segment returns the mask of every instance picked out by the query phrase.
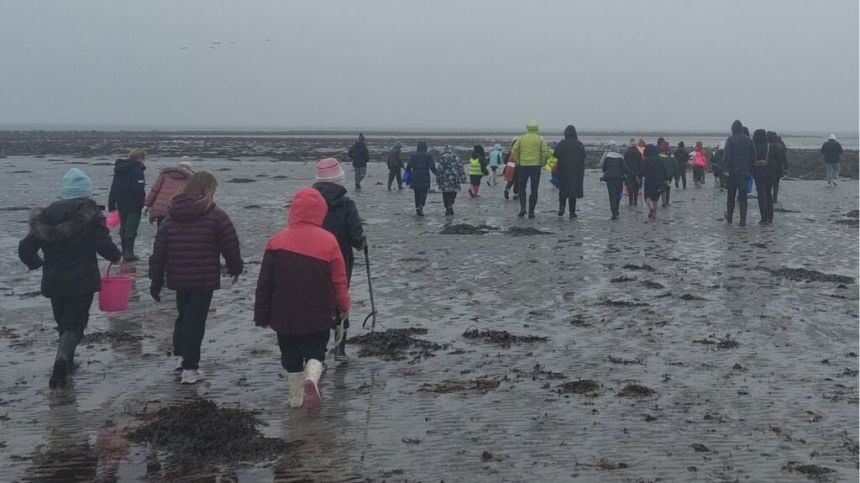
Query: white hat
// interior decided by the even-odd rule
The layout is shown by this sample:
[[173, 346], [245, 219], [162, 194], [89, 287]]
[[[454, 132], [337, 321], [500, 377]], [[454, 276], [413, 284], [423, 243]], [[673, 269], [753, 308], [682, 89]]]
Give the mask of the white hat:
[[837, 139], [835, 135], [834, 134], [830, 134], [829, 139], [831, 140], [835, 140]]

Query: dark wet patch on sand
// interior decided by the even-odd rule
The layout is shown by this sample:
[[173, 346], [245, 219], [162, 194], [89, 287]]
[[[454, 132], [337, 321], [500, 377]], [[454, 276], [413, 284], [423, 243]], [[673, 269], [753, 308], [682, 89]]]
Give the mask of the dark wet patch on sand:
[[502, 379], [494, 378], [485, 378], [466, 382], [448, 381], [437, 384], [424, 384], [417, 390], [420, 392], [429, 392], [439, 394], [467, 391], [484, 391], [497, 389], [500, 385]]
[[234, 178], [232, 179], [227, 181], [227, 183], [241, 184], [252, 183], [256, 182], [257, 181], [252, 179], [246, 178]]
[[641, 265], [629, 264], [625, 264], [622, 268], [627, 270], [640, 271], [646, 271], [653, 272], [657, 271], [651, 266], [646, 264]]
[[626, 359], [619, 357], [615, 357], [611, 355], [607, 357], [609, 361], [614, 364], [629, 365], [645, 365], [645, 362], [640, 359]]
[[622, 397], [632, 397], [636, 398], [653, 396], [656, 392], [650, 388], [646, 386], [638, 384], [628, 384], [616, 395]]
[[513, 226], [504, 232], [510, 236], [521, 236], [544, 235], [549, 235], [553, 233], [540, 230], [535, 228], [529, 227], [521, 227]]
[[775, 276], [797, 281], [831, 282], [845, 284], [853, 284], [856, 280], [852, 277], [832, 274], [828, 274], [813, 270], [809, 270], [801, 268], [797, 269], [789, 268], [785, 268], [778, 269], [765, 269]]
[[800, 464], [794, 461], [789, 461], [782, 469], [789, 472], [798, 473], [805, 475], [809, 478], [818, 481], [825, 481], [828, 479], [828, 475], [835, 472], [835, 470], [825, 467], [813, 464]]
[[469, 224], [458, 224], [446, 226], [438, 233], [445, 235], [483, 235], [495, 231], [499, 231], [501, 228], [482, 224], [475, 225]]
[[610, 279], [610, 283], [618, 283], [631, 282], [636, 281], [636, 278], [623, 275], [618, 277]]
[[605, 299], [598, 303], [598, 305], [613, 307], [639, 307], [648, 306], [648, 303], [635, 301], [619, 300]]
[[680, 299], [690, 301], [702, 301], [707, 300], [703, 297], [692, 294], [684, 294], [680, 296]]
[[588, 379], [572, 381], [558, 386], [557, 391], [560, 394], [579, 394], [594, 397], [596, 397], [602, 385], [596, 381]]
[[713, 335], [711, 335], [704, 339], [693, 340], [692, 343], [696, 344], [711, 345], [715, 346], [716, 349], [727, 350], [736, 348], [740, 346], [739, 342], [733, 339], [728, 335], [724, 338], [717, 338]]
[[664, 285], [660, 284], [660, 283], [648, 280], [644, 280], [639, 283], [647, 288], [654, 289], [661, 289], [665, 288]]
[[445, 346], [413, 337], [417, 335], [426, 335], [428, 331], [422, 328], [404, 328], [402, 329], [388, 329], [383, 332], [374, 332], [353, 337], [346, 341], [351, 344], [357, 344], [362, 346], [358, 353], [358, 357], [378, 357], [384, 360], [405, 360], [407, 352], [414, 357], [433, 357], [433, 351], [443, 349]]
[[513, 335], [506, 331], [490, 330], [479, 331], [478, 329], [471, 329], [463, 333], [463, 337], [473, 340], [479, 340], [488, 343], [497, 344], [503, 347], [509, 347], [511, 344], [524, 343], [545, 342], [549, 339], [546, 337], [529, 335], [523, 336]]
[[137, 343], [144, 339], [143, 336], [131, 334], [123, 332], [111, 331], [107, 331], [105, 332], [99, 332], [89, 333], [85, 335], [81, 342], [83, 344], [115, 343]]
[[4, 207], [0, 208], [0, 212], [9, 212], [26, 211], [30, 211], [33, 209], [29, 207], [19, 206], [13, 206], [11, 207]]

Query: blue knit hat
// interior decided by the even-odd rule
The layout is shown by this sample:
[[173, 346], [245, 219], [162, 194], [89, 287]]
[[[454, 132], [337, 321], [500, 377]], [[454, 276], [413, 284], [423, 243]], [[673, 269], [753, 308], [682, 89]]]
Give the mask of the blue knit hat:
[[63, 199], [87, 198], [91, 196], [92, 190], [92, 181], [83, 171], [77, 168], [71, 168], [64, 176], [62, 180], [62, 190], [61, 195]]

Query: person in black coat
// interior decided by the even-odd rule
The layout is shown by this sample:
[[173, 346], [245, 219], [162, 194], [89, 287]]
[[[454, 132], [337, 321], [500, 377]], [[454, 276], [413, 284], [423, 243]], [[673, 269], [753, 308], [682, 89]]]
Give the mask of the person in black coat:
[[579, 139], [574, 125], [568, 125], [564, 131], [564, 139], [558, 143], [554, 152], [557, 162], [556, 166], [559, 192], [559, 209], [558, 216], [564, 216], [565, 205], [569, 203], [570, 212], [569, 219], [576, 219], [576, 199], [584, 197], [583, 181], [584, 177], [586, 153], [583, 143]]
[[662, 190], [667, 187], [666, 180], [670, 178], [663, 160], [658, 154], [657, 148], [650, 144], [645, 147], [645, 156], [643, 160], [641, 173], [644, 187], [644, 199], [649, 210], [648, 219], [656, 219], [657, 212], [656, 207]]
[[671, 183], [677, 172], [677, 162], [670, 152], [670, 143], [661, 137], [663, 140], [658, 144], [659, 156], [665, 167], [666, 175], [666, 185], [661, 192], [663, 199], [662, 207], [667, 207], [670, 205]]
[[610, 201], [611, 215], [611, 219], [616, 220], [619, 215], [619, 207], [624, 181], [629, 172], [623, 156], [619, 153], [618, 147], [614, 141], [610, 141], [609, 146], [609, 150], [606, 154], [601, 166], [603, 173], [602, 179], [606, 182]]
[[[354, 265], [354, 250], [361, 250], [368, 246], [355, 202], [347, 195], [347, 191], [342, 185], [345, 175], [337, 160], [333, 158], [328, 158], [316, 163], [316, 183], [312, 186], [322, 194], [328, 206], [327, 213], [321, 227], [332, 233], [337, 239], [346, 266], [347, 284], [349, 286]], [[335, 348], [335, 356], [345, 356], [346, 331], [349, 327], [349, 320], [344, 320], [343, 331], [335, 334], [335, 340], [339, 342]]]
[[831, 134], [826, 142], [821, 147], [820, 152], [824, 155], [824, 159], [826, 170], [826, 177], [829, 185], [835, 186], [837, 185], [836, 181], [839, 176], [840, 164], [840, 156], [843, 152], [843, 149], [841, 145], [837, 140], [836, 136]]
[[775, 150], [776, 164], [774, 167], [774, 174], [772, 192], [772, 196], [771, 197], [774, 204], [776, 204], [778, 197], [780, 180], [788, 169], [786, 149], [784, 144], [777, 133], [772, 131], [767, 131], [767, 142], [771, 145], [771, 149]]
[[727, 206], [725, 220], [731, 225], [736, 200], [739, 207], [740, 215], [740, 221], [739, 226], [745, 226], [747, 213], [747, 182], [751, 173], [756, 154], [755, 146], [749, 136], [744, 133], [748, 132], [739, 120], [735, 120], [731, 127], [732, 135], [727, 138], [724, 145], [723, 170], [727, 177], [726, 183], [727, 187]]
[[417, 143], [417, 151], [411, 156], [405, 170], [411, 174], [410, 188], [414, 191], [416, 214], [420, 217], [424, 216], [423, 210], [431, 184], [430, 171], [436, 176], [437, 172], [433, 157], [427, 150], [427, 143], [423, 141]]
[[108, 207], [109, 211], [118, 210], [121, 219], [120, 234], [123, 258], [128, 262], [137, 262], [138, 258], [134, 253], [134, 245], [142, 215], [146, 196], [144, 170], [145, 150], [137, 148], [131, 151], [127, 159], [119, 159], [115, 162], [114, 175], [109, 194]]
[[20, 260], [31, 270], [42, 268], [41, 294], [50, 299], [54, 318], [60, 335], [56, 357], [49, 385], [51, 389], [65, 386], [68, 374], [74, 369], [74, 357], [76, 348], [88, 323], [90, 310], [95, 292], [99, 292], [101, 283], [97, 254], [113, 263], [121, 262], [121, 253], [112, 240], [103, 215], [98, 205], [90, 199], [92, 184], [89, 177], [79, 169], [73, 168], [63, 177], [62, 198], [43, 209], [37, 208], [31, 213], [29, 234], [19, 242], [18, 253]]
[[686, 176], [687, 166], [690, 156], [686, 149], [683, 141], [678, 143], [677, 148], [674, 153], [674, 156], [677, 164], [677, 168], [675, 172], [674, 179], [675, 189], [679, 188], [679, 179], [682, 183], [683, 189], [686, 189]]
[[761, 218], [759, 224], [764, 225], [773, 223], [773, 185], [776, 174], [779, 155], [778, 153], [779, 147], [768, 142], [766, 130], [762, 129], [756, 129], [753, 135], [753, 142], [755, 146], [756, 155], [753, 167], [753, 172], [757, 193], [757, 199]]
[[348, 151], [348, 155], [351, 160], [354, 169], [355, 183], [355, 189], [359, 192], [361, 189], [361, 182], [366, 175], [367, 165], [370, 158], [369, 151], [365, 142], [365, 136], [360, 132], [358, 139]]
[[631, 139], [630, 144], [624, 154], [624, 160], [628, 170], [627, 180], [626, 181], [630, 206], [636, 206], [638, 201], [638, 194], [640, 187], [641, 171], [642, 155], [636, 146], [635, 141]]

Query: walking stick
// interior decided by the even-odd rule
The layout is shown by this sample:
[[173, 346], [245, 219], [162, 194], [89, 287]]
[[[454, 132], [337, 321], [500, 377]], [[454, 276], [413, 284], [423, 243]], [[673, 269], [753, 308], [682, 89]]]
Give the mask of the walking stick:
[[371, 306], [371, 313], [363, 320], [362, 328], [366, 328], [367, 320], [371, 320], [371, 331], [375, 330], [376, 317], [377, 313], [376, 311], [373, 292], [372, 285], [372, 281], [370, 268], [370, 264], [368, 252], [368, 248], [366, 245], [364, 248], [364, 252], [368, 282], [368, 287], [370, 296]]

